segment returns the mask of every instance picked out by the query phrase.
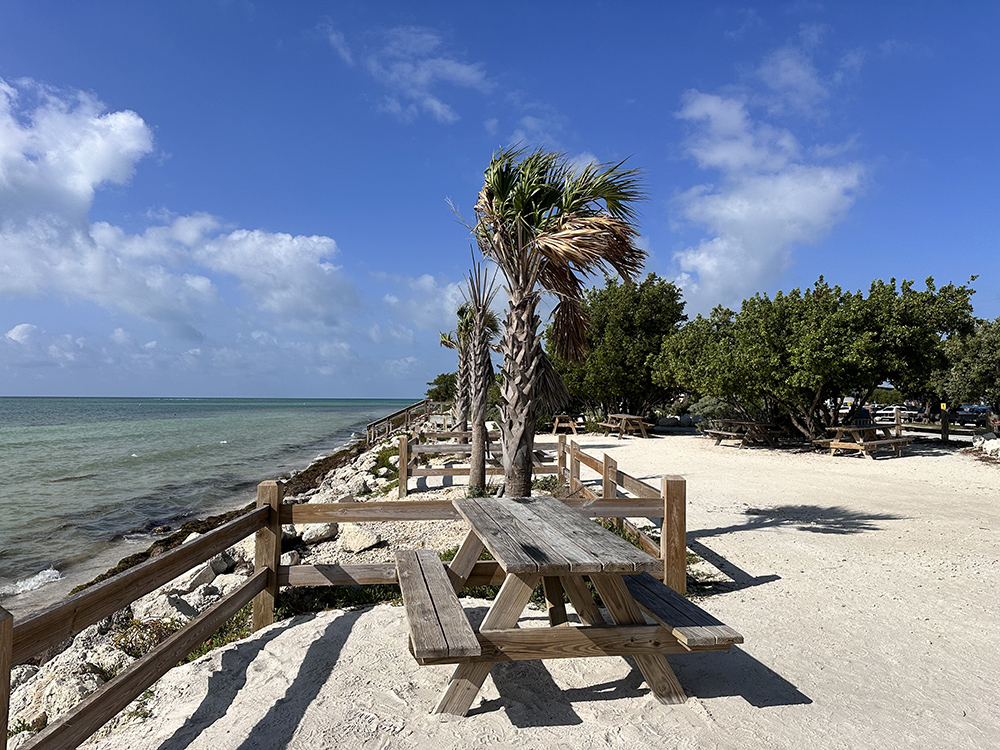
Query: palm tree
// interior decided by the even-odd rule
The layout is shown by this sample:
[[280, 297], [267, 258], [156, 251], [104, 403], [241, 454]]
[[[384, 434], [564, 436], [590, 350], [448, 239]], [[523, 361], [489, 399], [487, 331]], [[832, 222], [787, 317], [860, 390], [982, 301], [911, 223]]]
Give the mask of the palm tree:
[[[468, 420], [470, 401], [469, 374], [469, 343], [470, 311], [468, 305], [462, 304], [457, 311], [458, 323], [456, 331], [440, 334], [440, 345], [458, 352], [458, 368], [456, 378], [456, 391], [454, 407], [455, 423], [455, 429], [461, 433], [468, 429]], [[463, 438], [458, 442], [466, 442]]]
[[475, 234], [482, 253], [497, 264], [506, 281], [504, 287], [509, 297], [501, 349], [504, 357], [501, 392], [501, 427], [505, 474], [505, 494], [516, 497], [530, 495], [533, 444], [536, 419], [543, 402], [556, 409], [567, 390], [543, 351], [537, 309], [542, 294], [552, 294], [557, 301], [552, 320], [553, 344], [561, 356], [576, 362], [586, 354], [586, 323], [582, 306], [583, 276], [614, 271], [629, 281], [642, 269], [646, 253], [635, 245], [634, 202], [643, 198], [638, 170], [624, 170], [621, 164], [593, 164], [575, 170], [564, 154], [536, 150], [502, 149], [491, 158], [477, 202]]
[[494, 379], [490, 350], [493, 339], [499, 334], [500, 328], [499, 320], [490, 307], [497, 291], [492, 279], [488, 279], [480, 264], [473, 261], [473, 270], [466, 279], [466, 287], [463, 291], [469, 311], [469, 365], [470, 421], [472, 432], [469, 487], [484, 491], [486, 486], [485, 463], [485, 453], [487, 441], [486, 417], [488, 391]]

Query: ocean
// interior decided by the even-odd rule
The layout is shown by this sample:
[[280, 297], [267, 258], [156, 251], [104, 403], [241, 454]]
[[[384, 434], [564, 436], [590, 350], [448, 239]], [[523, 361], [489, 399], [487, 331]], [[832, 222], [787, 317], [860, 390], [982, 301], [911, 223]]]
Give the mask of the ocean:
[[413, 400], [309, 399], [229, 399], [0, 397], [0, 548], [0, 604], [18, 616], [61, 599], [74, 587], [116, 564], [119, 559], [149, 546], [158, 536], [149, 531], [165, 524], [174, 530], [185, 521], [235, 509], [254, 500], [257, 482], [301, 469], [363, 436], [366, 424], [410, 404]]

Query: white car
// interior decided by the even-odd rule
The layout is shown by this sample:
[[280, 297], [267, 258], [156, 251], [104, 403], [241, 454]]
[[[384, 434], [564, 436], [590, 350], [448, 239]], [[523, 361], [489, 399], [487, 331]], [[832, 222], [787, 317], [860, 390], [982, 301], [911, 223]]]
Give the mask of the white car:
[[902, 421], [910, 421], [918, 416], [919, 412], [912, 408], [901, 405], [891, 405], [879, 409], [875, 412], [874, 417], [875, 421], [884, 422], [893, 422], [895, 419], [895, 411], [898, 407], [900, 411]]

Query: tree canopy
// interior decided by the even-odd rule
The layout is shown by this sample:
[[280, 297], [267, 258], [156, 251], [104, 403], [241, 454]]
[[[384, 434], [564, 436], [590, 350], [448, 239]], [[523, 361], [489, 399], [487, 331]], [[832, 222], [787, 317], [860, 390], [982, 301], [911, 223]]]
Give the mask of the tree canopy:
[[943, 379], [943, 390], [947, 400], [952, 404], [986, 402], [996, 414], [1000, 414], [1000, 318], [990, 321], [979, 321], [973, 333], [966, 336], [957, 336], [946, 342], [946, 350], [951, 359], [951, 366]]
[[650, 273], [641, 283], [620, 283], [617, 278], [606, 278], [604, 287], [592, 287], [585, 293], [582, 308], [586, 321], [587, 354], [581, 362], [572, 362], [554, 352], [550, 329], [547, 333], [547, 347], [575, 402], [588, 411], [596, 413], [624, 412], [634, 414], [644, 414], [653, 407], [673, 399], [674, 388], [653, 381], [650, 358], [658, 355], [666, 338], [674, 334], [686, 319], [681, 291], [673, 284]]
[[972, 332], [971, 287], [949, 284], [938, 289], [930, 278], [922, 291], [914, 288], [912, 281], [873, 281], [867, 296], [830, 285], [821, 277], [811, 289], [777, 293], [773, 299], [760, 294], [744, 301], [738, 314], [719, 306], [707, 318], [700, 316], [665, 341], [653, 364], [653, 380], [666, 387], [675, 383], [702, 396], [715, 396], [750, 418], [771, 421], [789, 419], [803, 434], [814, 437], [836, 421], [839, 405], [850, 395], [858, 405], [865, 403], [879, 386], [887, 381], [907, 397], [925, 396], [932, 389], [935, 377], [947, 364], [944, 340]]

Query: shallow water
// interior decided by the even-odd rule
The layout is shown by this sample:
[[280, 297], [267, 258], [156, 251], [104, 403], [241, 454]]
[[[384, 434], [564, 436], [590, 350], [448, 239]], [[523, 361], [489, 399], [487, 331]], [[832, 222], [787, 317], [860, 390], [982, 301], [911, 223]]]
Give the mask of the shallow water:
[[60, 580], [92, 573], [94, 561], [123, 556], [151, 543], [150, 529], [166, 524], [174, 529], [185, 520], [239, 507], [253, 500], [257, 482], [303, 468], [320, 455], [328, 455], [347, 444], [367, 424], [413, 401], [336, 399], [324, 400], [72, 398], [0, 398], [0, 503], [0, 603]]

